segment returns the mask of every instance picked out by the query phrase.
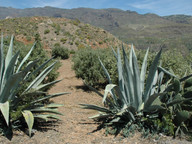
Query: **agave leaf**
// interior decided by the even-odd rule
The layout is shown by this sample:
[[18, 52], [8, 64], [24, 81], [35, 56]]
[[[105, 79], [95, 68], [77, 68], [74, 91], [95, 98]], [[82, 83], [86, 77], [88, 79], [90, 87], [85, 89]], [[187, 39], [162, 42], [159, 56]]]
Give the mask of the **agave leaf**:
[[32, 72], [28, 78], [30, 78], [30, 76], [34, 75], [43, 69], [45, 66], [46, 65], [55, 57], [53, 57], [49, 59], [42, 64], [36, 69], [34, 69], [36, 70]]
[[158, 66], [158, 70], [159, 70], [172, 77], [177, 78], [177, 76], [163, 68], [164, 67]]
[[[1, 43], [0, 56], [0, 75], [1, 79], [0, 80], [0, 84], [2, 85], [2, 80], [4, 67], [5, 63], [4, 56], [3, 43], [3, 35], [1, 35]], [[2, 87], [1, 88], [0, 92], [1, 90], [2, 92]]]
[[49, 73], [53, 68], [53, 67], [56, 63], [55, 61], [53, 64], [49, 66], [40, 73], [31, 83], [25, 91], [26, 92], [32, 88], [36, 88], [44, 79], [47, 75], [48, 73], [49, 75]]
[[101, 113], [90, 117], [88, 118], [92, 119], [102, 119], [107, 118], [113, 115], [111, 114], [107, 114], [103, 113], [105, 114]]
[[128, 116], [130, 120], [135, 121], [135, 117], [134, 114], [130, 111], [128, 111]]
[[152, 105], [152, 104], [157, 98], [166, 94], [167, 93], [156, 93], [152, 95], [150, 95], [148, 99], [144, 105], [144, 109]]
[[112, 84], [112, 82], [109, 74], [107, 70], [100, 59], [99, 60], [101, 65], [103, 69], [108, 80], [109, 84]]
[[84, 104], [79, 104], [84, 107], [81, 107], [85, 109], [90, 109], [102, 112], [108, 113], [112, 113], [110, 110], [103, 107], [98, 106], [94, 105]]
[[113, 52], [116, 59], [117, 60], [118, 59], [117, 54], [113, 48], [114, 47], [111, 47]]
[[132, 54], [133, 52], [132, 61], [133, 65], [132, 63], [133, 71], [133, 82], [135, 94], [134, 98], [135, 96], [135, 101], [133, 101], [133, 105], [136, 109], [140, 109], [139, 108], [142, 103], [142, 94], [141, 87], [140, 74], [138, 65], [137, 60], [137, 58], [135, 54], [134, 49], [131, 51], [133, 51]]
[[[102, 94], [96, 89], [86, 84], [84, 80], [83, 82], [88, 88], [96, 93], [100, 96], [103, 97], [105, 95]], [[113, 105], [111, 101], [107, 98], [106, 99], [106, 103], [107, 103], [114, 106], [116, 105]]]
[[153, 93], [157, 93], [157, 86], [156, 86], [158, 79], [158, 71], [156, 71], [153, 81], [151, 89], [149, 93], [149, 96], [155, 94]]
[[122, 93], [124, 92], [124, 85], [123, 74], [122, 76], [123, 70], [121, 60], [121, 56], [119, 51], [119, 47], [117, 50], [117, 62], [118, 76], [118, 81], [119, 87]]
[[34, 115], [34, 118], [37, 118], [45, 120], [46, 122], [50, 119], [48, 118], [56, 119], [60, 120], [60, 117], [56, 115], [50, 114], [37, 114], [39, 115]]
[[23, 70], [23, 71], [25, 74], [29, 73], [30, 70], [36, 65], [39, 60], [34, 60], [36, 61], [30, 61], [27, 65]]
[[[162, 85], [164, 74], [163, 72], [160, 72], [158, 76], [158, 91], [163, 92], [165, 89], [165, 85]], [[164, 87], [163, 88], [163, 86], [164, 86]]]
[[[2, 91], [0, 99], [0, 102], [4, 103], [5, 102], [8, 100], [13, 100], [14, 93], [13, 93], [15, 89], [19, 87], [19, 83], [21, 82], [23, 75], [23, 74], [24, 73], [20, 72], [12, 75], [11, 76], [6, 83]], [[12, 94], [11, 92], [12, 90]]]
[[52, 81], [52, 82], [40, 85], [39, 86], [34, 89], [36, 90], [40, 90], [53, 85], [61, 81], [62, 80], [54, 80], [56, 81]]
[[113, 84], [108, 84], [105, 89], [104, 97], [103, 98], [102, 103], [104, 103], [107, 97], [107, 96], [109, 92], [112, 96], [115, 102], [116, 103], [117, 103], [116, 98], [113, 96], [112, 91], [113, 88], [117, 86]]
[[133, 80], [131, 69], [129, 65], [128, 59], [124, 49], [123, 50], [124, 67], [124, 71], [123, 75], [124, 73], [125, 85], [125, 90], [127, 94], [126, 96], [129, 103], [133, 103], [131, 102], [135, 101], [134, 93], [134, 89]]
[[133, 45], [132, 43], [131, 50], [129, 56], [129, 64], [131, 72], [132, 75], [133, 73], [132, 69], [133, 71], [133, 65], [131, 64], [133, 64], [132, 60], [134, 60], [132, 58], [134, 49], [133, 46]]
[[190, 78], [191, 76], [192, 78], [192, 74], [189, 75], [180, 79], [180, 82], [182, 82]]
[[99, 96], [103, 97], [103, 94], [102, 94], [96, 89], [89, 85], [87, 85], [85, 81], [83, 81], [84, 85], [85, 85], [91, 90], [98, 94]]
[[49, 108], [42, 106], [43, 107], [39, 107], [32, 109], [30, 109], [30, 111], [36, 113], [34, 112], [41, 113], [45, 113], [45, 112], [59, 114], [59, 115], [63, 115], [63, 114], [59, 112], [57, 108]]
[[7, 126], [9, 126], [9, 102], [7, 101], [4, 103], [0, 103], [0, 109], [3, 116], [6, 122]]
[[34, 104], [41, 101], [49, 99], [55, 97], [67, 94], [71, 94], [67, 92], [62, 92], [64, 93], [59, 93], [48, 95], [42, 98], [40, 98], [36, 100], [31, 102], [31, 104]]
[[10, 60], [7, 66], [7, 67], [4, 71], [3, 79], [2, 83], [3, 87], [4, 85], [12, 74], [13, 74], [14, 69], [16, 61], [18, 57], [19, 53], [19, 50]]
[[21, 68], [30, 55], [34, 48], [36, 43], [34, 43], [34, 44], [30, 50], [27, 54], [23, 59], [20, 64], [16, 72], [19, 72]]
[[147, 66], [147, 58], [148, 56], [149, 48], [148, 48], [145, 55], [142, 65], [140, 77], [141, 81], [141, 89], [143, 93], [144, 88], [144, 84], [146, 72]]
[[31, 111], [27, 110], [24, 110], [22, 113], [25, 120], [29, 129], [29, 135], [31, 138], [31, 133], [34, 122], [34, 117]]
[[46, 105], [43, 107], [48, 108], [55, 108], [62, 107], [64, 105], [62, 104], [51, 103], [51, 104]]
[[144, 95], [143, 98], [145, 104], [149, 96], [150, 90], [153, 84], [153, 82], [157, 68], [159, 61], [161, 55], [162, 49], [161, 49], [156, 56], [150, 68], [148, 76], [146, 83], [146, 87], [144, 93]]
[[13, 52], [13, 39], [14, 39], [13, 35], [12, 35], [9, 47], [5, 60], [5, 68], [6, 70], [8, 66], [10, 61], [11, 61]]

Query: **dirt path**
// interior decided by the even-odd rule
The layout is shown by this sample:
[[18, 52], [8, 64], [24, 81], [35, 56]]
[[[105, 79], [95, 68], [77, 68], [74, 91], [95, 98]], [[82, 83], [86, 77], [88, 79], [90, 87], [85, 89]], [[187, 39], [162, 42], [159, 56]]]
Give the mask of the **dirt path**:
[[[135, 144], [144, 143], [148, 144], [153, 143], [158, 143], [152, 140], [142, 139], [139, 134], [134, 135], [134, 137], [130, 137], [126, 139], [119, 136], [116, 137], [112, 136], [105, 136], [104, 130], [97, 131], [93, 133], [92, 132], [96, 130], [98, 125], [87, 117], [94, 115], [95, 112], [87, 110], [81, 109], [78, 104], [82, 103], [95, 104], [101, 104], [101, 98], [92, 92], [87, 92], [83, 90], [83, 84], [81, 80], [76, 78], [74, 72], [71, 68], [72, 63], [70, 59], [61, 61], [62, 65], [59, 70], [60, 75], [58, 79], [62, 79], [64, 80], [57, 84], [50, 90], [50, 93], [67, 92], [72, 92], [70, 94], [55, 98], [52, 100], [56, 103], [64, 104], [65, 105], [58, 110], [65, 115], [61, 116], [61, 121], [46, 131], [34, 131], [34, 137], [30, 138], [22, 132], [16, 132], [11, 141], [9, 141], [4, 137], [0, 137], [0, 143], [13, 143], [18, 144], [22, 143], [29, 144], [111, 144], [115, 143], [128, 144]], [[166, 142], [159, 142], [161, 143], [177, 143], [176, 141], [172, 142], [170, 140], [166, 140]]]

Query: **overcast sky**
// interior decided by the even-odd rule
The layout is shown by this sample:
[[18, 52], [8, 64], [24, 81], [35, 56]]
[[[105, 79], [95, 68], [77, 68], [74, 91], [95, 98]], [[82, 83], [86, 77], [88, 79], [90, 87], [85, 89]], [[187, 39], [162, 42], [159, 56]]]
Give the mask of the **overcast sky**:
[[81, 7], [92, 8], [100, 9], [105, 8], [118, 8], [124, 10], [130, 10], [135, 11], [141, 14], [149, 13], [153, 13], [157, 14], [161, 16], [177, 14], [181, 14], [192, 15], [192, 0], [0, 0], [0, 6], [18, 8], [26, 8], [39, 7], [50, 6], [55, 7], [64, 8], [68, 9]]

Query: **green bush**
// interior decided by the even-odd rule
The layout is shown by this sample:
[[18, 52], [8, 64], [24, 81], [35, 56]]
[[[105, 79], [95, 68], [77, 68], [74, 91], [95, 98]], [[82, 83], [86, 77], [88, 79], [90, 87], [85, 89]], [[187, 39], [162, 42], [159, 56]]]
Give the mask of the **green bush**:
[[[112, 49], [105, 49], [107, 50], [100, 49], [96, 50], [84, 48], [80, 48], [76, 53], [73, 58], [74, 64], [74, 69], [78, 78], [81, 78], [86, 80], [86, 82], [93, 86], [99, 87], [100, 85], [101, 84], [106, 82], [104, 73], [101, 70], [99, 62], [97, 58], [99, 54], [104, 64], [109, 66], [106, 66], [109, 71], [112, 78], [113, 82], [117, 84], [117, 76], [118, 78], [116, 71], [116, 62], [112, 53]], [[161, 58], [162, 66], [163, 67], [168, 70], [174, 71], [174, 74], [180, 77], [183, 77], [185, 73], [189, 74], [192, 73], [192, 70], [190, 64], [189, 58], [184, 58], [184, 56], [179, 52], [175, 50], [169, 50], [171, 51], [166, 51], [162, 54]], [[146, 50], [136, 50], [137, 57], [138, 61], [138, 63], [141, 67], [142, 62]], [[148, 57], [148, 66], [149, 68], [155, 55], [155, 52], [149, 52]], [[108, 64], [107, 60], [110, 61], [110, 67]], [[129, 49], [125, 51], [128, 55]], [[87, 67], [92, 67], [88, 71]]]
[[[161, 57], [162, 67], [164, 67], [166, 70], [173, 71], [175, 75], [177, 75], [179, 77], [183, 77], [185, 73], [188, 74], [192, 73], [192, 69], [191, 68], [189, 59], [188, 59], [184, 56], [181, 54], [181, 52], [175, 49], [170, 50], [164, 51], [164, 52]], [[144, 50], [139, 50], [137, 55], [138, 57], [139, 63], [141, 66], [141, 61], [144, 57]], [[152, 52], [150, 52], [149, 55], [148, 60], [150, 66], [152, 60], [153, 59], [155, 54]]]
[[47, 28], [44, 32], [44, 34], [46, 34], [50, 33], [50, 30], [48, 29]]
[[64, 44], [66, 43], [67, 39], [68, 38], [61, 38], [60, 41], [61, 42]]
[[68, 49], [66, 48], [56, 46], [56, 48], [55, 46], [52, 50], [52, 56], [61, 58], [62, 59], [68, 59], [69, 57], [69, 53], [70, 53]]
[[73, 56], [72, 60], [74, 63], [73, 68], [75, 71], [77, 77], [82, 79], [85, 80], [86, 83], [92, 86], [101, 87], [103, 87], [107, 82], [106, 77], [103, 71], [102, 72], [102, 68], [98, 59], [98, 57], [102, 60], [105, 66], [109, 71], [109, 72], [112, 76], [112, 81], [117, 82], [117, 72], [115, 60], [115, 57], [111, 56], [113, 54], [111, 50], [112, 49], [97, 49], [86, 48], [76, 51], [76, 52]]

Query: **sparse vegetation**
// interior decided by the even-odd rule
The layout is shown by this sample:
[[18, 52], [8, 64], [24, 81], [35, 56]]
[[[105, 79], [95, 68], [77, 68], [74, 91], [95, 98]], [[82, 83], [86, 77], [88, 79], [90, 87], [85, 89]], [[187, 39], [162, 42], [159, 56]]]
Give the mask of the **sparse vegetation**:
[[52, 56], [61, 58], [62, 59], [68, 59], [69, 57], [69, 50], [66, 48], [64, 48], [60, 46], [55, 46], [52, 50]]
[[61, 42], [64, 44], [66, 43], [67, 39], [65, 38], [61, 38], [60, 41]]
[[50, 33], [50, 30], [48, 29], [47, 28], [44, 32], [44, 34], [46, 34]]
[[73, 55], [73, 59], [72, 59], [74, 63], [73, 68], [75, 71], [77, 77], [82, 79], [85, 80], [86, 83], [92, 86], [98, 87], [102, 87], [107, 83], [106, 78], [101, 66], [98, 60], [98, 57], [102, 60], [105, 65], [109, 70], [109, 72], [112, 76], [113, 82], [116, 82], [117, 78], [116, 71], [117, 73], [116, 64], [112, 62], [116, 60], [115, 59], [114, 57], [111, 57], [112, 53], [109, 49], [102, 49], [94, 50], [90, 48], [84, 48], [79, 50]]

